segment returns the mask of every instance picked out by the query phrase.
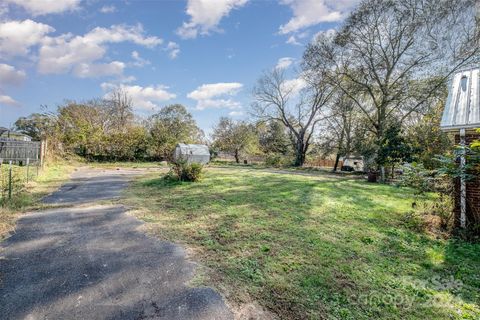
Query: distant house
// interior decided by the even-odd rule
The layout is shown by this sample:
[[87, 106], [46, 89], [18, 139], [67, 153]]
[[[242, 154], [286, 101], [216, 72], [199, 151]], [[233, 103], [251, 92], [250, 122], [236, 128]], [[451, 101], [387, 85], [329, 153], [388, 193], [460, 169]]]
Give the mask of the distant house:
[[208, 146], [204, 145], [196, 144], [187, 144], [179, 143], [176, 147], [174, 153], [174, 161], [179, 161], [181, 160], [186, 161], [189, 163], [194, 163], [207, 164], [210, 160], [210, 154]]
[[31, 137], [23, 133], [14, 131], [1, 127], [0, 128], [0, 140], [19, 141], [32, 141]]

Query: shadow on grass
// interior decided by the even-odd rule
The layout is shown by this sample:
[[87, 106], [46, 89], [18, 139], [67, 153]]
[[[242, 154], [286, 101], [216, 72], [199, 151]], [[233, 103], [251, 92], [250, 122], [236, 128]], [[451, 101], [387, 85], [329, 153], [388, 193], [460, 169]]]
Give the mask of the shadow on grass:
[[77, 209], [56, 209], [26, 216], [21, 219], [16, 233], [0, 245], [2, 256], [0, 263], [0, 313], [2, 319], [47, 318], [58, 319], [150, 319], [156, 318], [175, 319], [224, 319], [224, 307], [221, 297], [210, 288], [192, 288], [185, 285], [193, 274], [193, 264], [185, 260], [184, 252], [175, 245], [150, 238], [138, 231], [139, 221], [124, 214], [123, 208], [115, 206]]
[[[146, 198], [152, 213], [146, 221], [161, 222], [157, 227], [165, 235], [204, 249], [204, 262], [224, 274], [226, 281], [243, 284], [251, 294], [269, 308], [289, 319], [313, 318], [328, 315], [343, 318], [366, 319], [370, 318], [397, 319], [406, 317], [414, 319], [450, 317], [453, 309], [458, 308], [467, 313], [462, 307], [462, 302], [478, 304], [478, 271], [462, 271], [463, 262], [475, 269], [479, 248], [475, 247], [460, 255], [463, 245], [451, 248], [452, 242], [434, 239], [426, 234], [406, 228], [403, 223], [403, 214], [411, 209], [413, 190], [352, 180], [326, 177], [322, 179], [263, 172], [259, 170], [232, 170], [209, 172], [201, 183], [171, 183], [160, 178], [137, 182], [138, 191]], [[468, 288], [458, 291], [433, 285], [436, 278], [453, 274], [455, 278], [465, 276]], [[437, 295], [448, 295], [447, 306], [430, 303]], [[445, 255], [445, 263], [437, 263], [435, 255]], [[395, 299], [404, 299], [397, 303]]]

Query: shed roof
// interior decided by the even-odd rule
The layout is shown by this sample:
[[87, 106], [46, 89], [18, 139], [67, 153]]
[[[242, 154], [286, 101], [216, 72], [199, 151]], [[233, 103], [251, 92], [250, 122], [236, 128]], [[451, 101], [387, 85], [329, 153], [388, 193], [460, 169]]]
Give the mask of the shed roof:
[[188, 152], [189, 154], [204, 155], [210, 155], [209, 149], [208, 146], [199, 144], [186, 144], [180, 143], [176, 145], [183, 151], [181, 152]]
[[448, 97], [440, 125], [441, 129], [445, 131], [450, 131], [462, 129], [471, 129], [480, 127], [480, 68], [474, 68], [456, 73], [453, 77], [450, 85]]

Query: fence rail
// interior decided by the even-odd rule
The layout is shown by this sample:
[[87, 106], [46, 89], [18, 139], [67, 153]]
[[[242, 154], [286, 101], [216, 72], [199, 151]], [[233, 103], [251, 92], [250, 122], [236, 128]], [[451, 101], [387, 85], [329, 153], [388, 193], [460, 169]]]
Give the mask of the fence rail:
[[32, 163], [36, 162], [40, 162], [42, 159], [42, 142], [24, 141], [19, 141], [5, 140], [1, 139], [0, 142], [0, 165], [2, 162], [9, 163], [11, 160], [13, 163], [24, 164], [28, 161]]
[[[307, 161], [306, 165], [308, 166], [319, 167], [331, 167], [333, 168], [335, 164], [335, 161], [336, 160], [316, 158], [318, 159], [314, 159]], [[341, 168], [343, 165], [343, 161], [340, 160], [338, 164], [338, 168]]]

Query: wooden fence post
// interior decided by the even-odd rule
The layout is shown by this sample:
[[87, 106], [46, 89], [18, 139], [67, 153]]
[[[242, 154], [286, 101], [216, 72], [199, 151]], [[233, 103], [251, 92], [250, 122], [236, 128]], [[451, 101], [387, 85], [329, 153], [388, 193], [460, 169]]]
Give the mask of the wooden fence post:
[[10, 159], [9, 164], [9, 183], [8, 198], [11, 199], [12, 195], [12, 162]]
[[27, 158], [26, 163], [26, 181], [28, 184], [29, 180], [29, 165], [30, 161], [29, 160], [31, 159]]
[[42, 140], [40, 146], [40, 165], [43, 169], [44, 163], [44, 152], [45, 140]]

